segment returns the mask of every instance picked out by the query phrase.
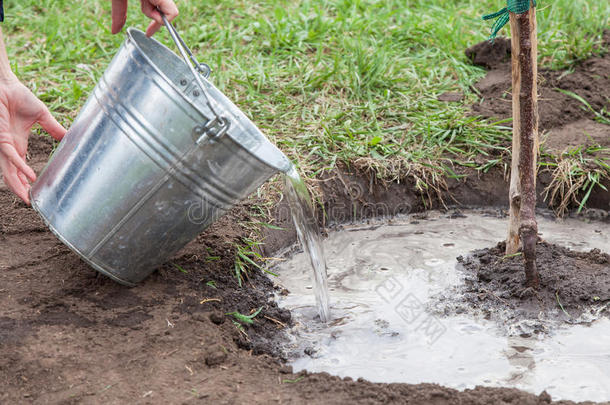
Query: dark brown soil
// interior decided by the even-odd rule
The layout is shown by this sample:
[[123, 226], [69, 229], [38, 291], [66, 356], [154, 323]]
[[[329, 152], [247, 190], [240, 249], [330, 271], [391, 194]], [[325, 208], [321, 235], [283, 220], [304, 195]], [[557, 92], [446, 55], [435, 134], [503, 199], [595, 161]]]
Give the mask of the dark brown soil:
[[[511, 320], [540, 319], [542, 314], [545, 319], [573, 322], [585, 312], [589, 313], [610, 306], [610, 256], [595, 249], [588, 252], [578, 252], [542, 241], [537, 244], [537, 253], [536, 264], [541, 276], [539, 291], [524, 287], [525, 277], [523, 269], [523, 257], [519, 256], [505, 257], [505, 243], [503, 242], [492, 248], [478, 250], [467, 256], [457, 258], [466, 274], [466, 283], [458, 300], [464, 302], [470, 310], [481, 312], [492, 318], [501, 309], [503, 315]], [[602, 311], [600, 315], [610, 315], [610, 311]]]
[[[272, 287], [269, 280], [259, 272], [252, 272], [245, 288], [240, 288], [232, 274], [234, 251], [231, 244], [245, 234], [238, 222], [248, 219], [248, 203], [235, 209], [185, 248], [172, 262], [184, 268], [186, 275], [169, 263], [136, 288], [123, 287], [96, 273], [50, 234], [32, 210], [19, 202], [2, 186], [0, 193], [0, 356], [0, 403], [239, 403], [363, 403], [464, 404], [547, 404], [551, 399], [545, 394], [536, 396], [513, 389], [479, 388], [462, 392], [432, 384], [378, 384], [335, 377], [325, 374], [292, 373], [277, 356], [274, 342], [284, 325], [290, 324], [290, 314], [277, 308], [270, 298]], [[347, 221], [377, 214], [383, 205], [397, 211], [420, 210], [423, 205], [410, 185], [392, 185], [387, 189], [355, 173], [337, 171], [324, 181], [325, 201], [337, 209], [328, 211], [332, 221]], [[40, 171], [51, 146], [47, 138], [34, 139], [31, 162]], [[246, 314], [263, 306], [252, 327], [245, 324], [243, 333], [236, 328], [227, 312], [238, 311]], [[293, 231], [269, 233], [267, 248], [272, 251], [295, 241]], [[276, 207], [279, 225], [288, 225], [288, 219], [281, 216], [283, 204]], [[460, 188], [485, 189], [484, 197], [493, 188], [465, 183]], [[471, 195], [469, 203], [488, 203], [488, 198], [476, 199]], [[216, 288], [209, 286], [208, 281], [215, 281]]]
[[[479, 388], [462, 392], [432, 384], [378, 384], [335, 377], [325, 374], [294, 373], [282, 363], [275, 345], [284, 327], [291, 323], [290, 314], [277, 308], [270, 297], [274, 289], [269, 279], [259, 271], [252, 271], [244, 287], [239, 287], [233, 274], [234, 244], [251, 232], [239, 223], [251, 220], [251, 206], [257, 201], [249, 201], [237, 207], [191, 243], [166, 265], [137, 287], [125, 288], [99, 275], [59, 242], [46, 228], [31, 208], [20, 203], [0, 182], [0, 403], [121, 403], [324, 403], [497, 404], [546, 404], [552, 400], [545, 393], [535, 396], [515, 389]], [[411, 183], [383, 185], [355, 169], [343, 167], [319, 179], [326, 216], [319, 218], [324, 224], [353, 221], [373, 216], [443, 207], [436, 197], [426, 205]], [[497, 168], [482, 176], [475, 171], [463, 170], [464, 178], [450, 180], [445, 202], [472, 206], [506, 206], [507, 184], [504, 174]], [[286, 205], [282, 202], [273, 209], [276, 225], [287, 227], [288, 231], [266, 230], [265, 254], [269, 255], [295, 241]], [[41, 170], [52, 148], [49, 138], [34, 137], [30, 149], [30, 162], [37, 172]], [[607, 219], [610, 200], [607, 193], [595, 192], [589, 201], [594, 209], [586, 214]], [[227, 312], [237, 311], [247, 314], [261, 307], [261, 313], [240, 332]], [[540, 177], [541, 187], [549, 180]]]
[[[606, 147], [610, 147], [610, 126], [594, 121], [595, 115], [579, 101], [559, 90], [572, 92], [585, 99], [595, 111], [608, 110], [610, 106], [610, 53], [592, 58], [573, 66], [570, 70], [556, 71], [541, 69], [539, 73], [539, 101], [540, 131], [542, 135], [543, 147], [550, 151], [561, 152], [566, 148], [581, 145], [599, 144]], [[487, 117], [504, 119], [512, 116], [511, 76], [510, 67], [510, 40], [506, 38], [499, 38], [492, 44], [487, 40], [466, 50], [466, 55], [476, 64], [491, 70], [475, 87], [482, 97], [480, 103], [473, 105], [473, 113]], [[604, 34], [605, 47], [610, 47], [610, 30]]]

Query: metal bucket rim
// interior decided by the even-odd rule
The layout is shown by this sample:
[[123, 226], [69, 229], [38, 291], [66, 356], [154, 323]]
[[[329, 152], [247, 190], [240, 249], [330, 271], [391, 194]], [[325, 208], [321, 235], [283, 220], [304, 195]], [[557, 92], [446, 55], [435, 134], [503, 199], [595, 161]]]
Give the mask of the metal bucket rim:
[[[222, 98], [221, 100], [214, 99], [215, 103], [228, 105], [230, 107], [232, 118], [235, 119], [234, 114], [241, 114], [240, 124], [247, 124], [264, 146], [265, 152], [272, 152], [274, 159], [270, 159], [262, 154], [257, 154], [244, 145], [241, 139], [233, 134], [230, 129], [225, 136], [228, 136], [253, 157], [270, 167], [281, 172], [287, 172], [293, 165], [280, 150], [271, 142], [266, 137], [262, 132], [224, 93], [214, 86], [214, 84], [202, 76], [203, 82]], [[139, 40], [146, 40], [151, 42], [165, 51], [180, 65], [184, 65], [184, 61], [174, 52], [168, 47], [154, 38], [146, 36], [145, 32], [133, 27], [129, 27], [126, 31], [127, 37], [142, 56], [161, 78], [175, 90], [185, 102], [186, 102], [204, 118], [209, 119], [199, 106], [186, 96], [186, 94], [164, 73], [150, 56], [145, 51], [140, 44]]]

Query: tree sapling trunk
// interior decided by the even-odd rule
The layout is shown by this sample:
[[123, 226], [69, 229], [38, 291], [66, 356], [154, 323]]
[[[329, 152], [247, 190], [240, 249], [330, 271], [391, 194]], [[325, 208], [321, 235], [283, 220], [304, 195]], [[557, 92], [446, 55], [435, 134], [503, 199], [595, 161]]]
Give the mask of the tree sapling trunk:
[[537, 224], [535, 215], [536, 197], [536, 169], [539, 144], [538, 139], [537, 73], [537, 40], [535, 7], [531, 6], [527, 12], [520, 14], [510, 13], [512, 65], [513, 139], [510, 191], [510, 216], [509, 233], [506, 245], [506, 254], [516, 254], [521, 242], [525, 265], [526, 285], [537, 289], [539, 285], [539, 277], [536, 265]]

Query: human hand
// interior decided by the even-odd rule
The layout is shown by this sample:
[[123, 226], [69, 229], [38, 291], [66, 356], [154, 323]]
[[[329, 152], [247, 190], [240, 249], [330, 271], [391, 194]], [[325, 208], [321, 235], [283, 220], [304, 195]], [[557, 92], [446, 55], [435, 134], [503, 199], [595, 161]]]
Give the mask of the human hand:
[[58, 141], [62, 139], [66, 131], [55, 119], [44, 104], [26, 87], [15, 77], [0, 79], [0, 168], [5, 184], [20, 198], [29, 205], [29, 197], [30, 181], [35, 181], [37, 174], [25, 163], [29, 134], [33, 125], [37, 123], [54, 138]]
[[[163, 21], [161, 15], [158, 10], [162, 11], [170, 22], [178, 15], [178, 10], [173, 0], [141, 0], [141, 11], [153, 20], [148, 27], [145, 34], [149, 37], [156, 33], [163, 24]], [[127, 8], [128, 0], [112, 0], [112, 28], [111, 30], [113, 34], [119, 33], [126, 21], [127, 15]]]

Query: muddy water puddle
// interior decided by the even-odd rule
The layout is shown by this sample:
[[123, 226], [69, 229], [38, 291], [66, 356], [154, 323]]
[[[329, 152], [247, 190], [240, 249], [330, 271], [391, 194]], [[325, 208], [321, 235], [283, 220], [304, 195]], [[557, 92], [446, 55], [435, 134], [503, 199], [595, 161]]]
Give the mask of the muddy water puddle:
[[[326, 324], [319, 322], [308, 260], [304, 253], [298, 253], [278, 265], [274, 271], [280, 275], [278, 283], [290, 293], [276, 297], [279, 305], [292, 310], [296, 325], [290, 332], [286, 349], [295, 370], [324, 371], [343, 377], [362, 378], [375, 382], [436, 383], [459, 389], [472, 388], [476, 385], [514, 387], [538, 394], [545, 389], [555, 399], [610, 401], [610, 320], [603, 318], [586, 325], [556, 326], [547, 334], [527, 337], [509, 336], [493, 322], [466, 313], [440, 317], [428, 309], [435, 296], [463, 284], [463, 276], [456, 268], [456, 257], [476, 249], [491, 246], [505, 237], [507, 219], [471, 211], [449, 216], [433, 212], [425, 219], [410, 216], [383, 223], [352, 225], [331, 233], [324, 243], [327, 260], [332, 320]], [[539, 217], [539, 228], [545, 240], [578, 250], [598, 249], [610, 251], [610, 226], [571, 219], [561, 222]]]

